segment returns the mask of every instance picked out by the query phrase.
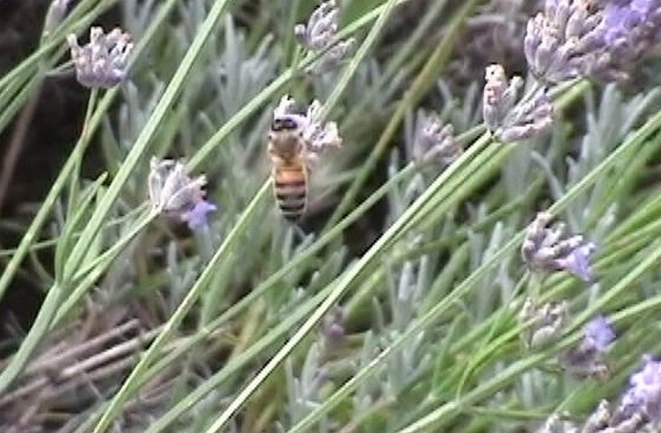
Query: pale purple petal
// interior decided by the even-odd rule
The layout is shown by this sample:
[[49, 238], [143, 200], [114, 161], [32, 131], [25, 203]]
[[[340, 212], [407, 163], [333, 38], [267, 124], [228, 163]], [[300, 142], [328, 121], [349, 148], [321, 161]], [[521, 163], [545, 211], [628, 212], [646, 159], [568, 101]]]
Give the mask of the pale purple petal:
[[191, 230], [196, 231], [208, 226], [207, 215], [208, 214], [217, 210], [217, 206], [205, 200], [200, 200], [194, 205], [192, 209], [181, 214], [181, 219], [186, 222]]
[[590, 255], [596, 250], [596, 246], [594, 243], [588, 242], [571, 251], [566, 257], [555, 259], [555, 265], [560, 269], [571, 273], [586, 282], [589, 282], [593, 280], [593, 273], [590, 261]]
[[656, 361], [650, 356], [643, 356], [644, 367], [630, 377], [630, 387], [624, 395], [622, 399], [622, 404], [624, 411], [628, 413], [639, 412], [643, 412], [653, 421], [657, 423], [661, 421], [661, 362]]
[[584, 328], [584, 335], [586, 343], [592, 346], [598, 351], [603, 352], [611, 342], [615, 340], [616, 336], [614, 330], [610, 321], [603, 316], [600, 315], [586, 324]]

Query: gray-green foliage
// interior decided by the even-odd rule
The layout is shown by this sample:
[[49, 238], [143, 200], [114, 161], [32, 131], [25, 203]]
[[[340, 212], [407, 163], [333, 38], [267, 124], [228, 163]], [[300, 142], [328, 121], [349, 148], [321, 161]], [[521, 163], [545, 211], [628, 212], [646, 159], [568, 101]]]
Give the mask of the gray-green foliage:
[[[657, 190], [660, 116], [658, 90], [651, 83], [643, 94], [628, 95], [613, 85], [599, 87], [580, 82], [553, 90], [556, 108], [553, 132], [524, 143], [497, 143], [484, 131], [479, 110], [482, 83], [473, 82], [459, 95], [443, 72], [452, 56], [462, 56], [457, 40], [466, 17], [479, 15], [482, 2], [422, 2], [428, 17], [418, 30], [392, 37], [388, 25], [417, 2], [406, 0], [346, 2], [339, 35], [357, 37], [358, 43], [339, 69], [319, 77], [301, 73], [315, 58], [296, 49], [292, 25], [304, 21], [313, 6], [302, 1], [82, 1], [30, 57], [0, 78], [0, 126], [5, 127], [32, 95], [46, 70], [57, 69], [67, 33], [83, 33], [111, 4], [120, 6], [124, 28], [133, 34], [137, 45], [129, 80], [109, 92], [91, 92], [85, 130], [17, 250], [0, 250], [7, 263], [0, 279], [0, 297], [16, 274], [23, 256], [54, 245], [54, 265], [33, 259], [30, 268], [48, 293], [35, 322], [0, 375], [0, 411], [22, 411], [12, 402], [19, 394], [34, 402], [47, 374], [62, 374], [51, 398], [71, 397], [71, 385], [94, 389], [62, 423], [62, 431], [89, 432], [418, 432], [530, 432], [553, 412], [566, 410], [578, 418], [592, 411], [601, 398], [615, 398], [643, 352], [656, 352], [659, 314], [660, 204]], [[312, 174], [311, 203], [328, 210], [301, 231], [281, 220], [271, 197], [265, 139], [274, 106], [284, 93], [292, 93], [302, 105], [320, 99], [328, 119], [337, 120], [344, 142]], [[168, 221], [145, 205], [150, 156], [186, 158], [192, 175], [205, 172], [210, 179], [209, 199], [218, 204], [208, 233], [179, 238]], [[597, 281], [589, 286], [563, 273], [541, 278], [526, 271], [519, 254], [523, 231], [538, 211], [549, 209], [600, 246], [595, 261]], [[621, 335], [612, 352], [612, 376], [603, 384], [572, 379], [558, 369], [555, 356], [581, 339], [580, 325], [599, 312], [612, 315]], [[83, 378], [66, 376], [64, 366], [77, 365], [108, 348], [50, 365], [51, 347], [82, 344], [91, 338], [84, 326], [97, 325], [99, 334], [134, 318], [148, 338], [135, 337], [132, 351], [86, 370]], [[447, 167], [421, 166], [405, 160], [405, 148], [413, 140], [418, 109], [435, 111], [452, 126], [465, 152]], [[525, 297], [535, 292], [543, 301], [568, 300], [572, 320], [565, 333], [541, 350], [529, 350], [521, 343], [522, 325], [515, 319]], [[105, 173], [97, 179], [83, 179], [78, 163], [85, 149], [102, 153]], [[343, 313], [333, 329], [328, 322], [337, 308]], [[413, 28], [423, 14], [407, 16]], [[47, 414], [53, 403], [45, 403], [37, 413]], [[35, 416], [25, 426], [42, 422]]]

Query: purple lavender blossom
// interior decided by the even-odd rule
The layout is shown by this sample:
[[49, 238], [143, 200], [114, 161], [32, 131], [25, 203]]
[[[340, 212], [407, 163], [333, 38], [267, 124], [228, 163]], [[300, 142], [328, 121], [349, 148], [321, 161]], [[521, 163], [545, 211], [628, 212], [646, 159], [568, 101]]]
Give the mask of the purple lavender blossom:
[[543, 133], [551, 127], [553, 120], [553, 104], [545, 89], [540, 89], [526, 101], [519, 98], [519, 93], [523, 85], [523, 80], [517, 76], [508, 81], [503, 67], [497, 63], [487, 67], [485, 71], [485, 85], [483, 91], [483, 118], [488, 128], [497, 139], [503, 142], [511, 142], [520, 141], [536, 137]]
[[101, 27], [92, 27], [90, 31], [90, 42], [82, 47], [78, 43], [76, 35], [72, 34], [67, 37], [70, 48], [71, 56], [75, 66], [76, 76], [79, 83], [86, 87], [93, 88], [110, 88], [117, 85], [127, 77], [128, 59], [133, 47], [130, 35], [117, 28], [105, 35]]
[[590, 257], [596, 248], [595, 244], [584, 240], [583, 235], [565, 236], [566, 228], [562, 223], [549, 227], [553, 217], [550, 213], [540, 212], [528, 227], [521, 249], [521, 254], [524, 261], [532, 270], [543, 271], [567, 271], [586, 282], [592, 281], [594, 277], [590, 261]]
[[203, 199], [196, 202], [190, 210], [181, 213], [181, 219], [188, 224], [189, 228], [193, 231], [200, 231], [208, 228], [207, 213], [208, 214], [217, 210], [217, 206]]
[[580, 77], [590, 77], [603, 81], [611, 81], [627, 78], [627, 72], [639, 62], [652, 47], [661, 42], [661, 3], [657, 0], [603, 0], [599, 2], [580, 0], [547, 0], [543, 11], [529, 21], [524, 42], [525, 54], [533, 74], [542, 81], [551, 83], [565, 81]]
[[337, 68], [355, 44], [355, 39], [339, 40], [337, 36], [339, 10], [335, 0], [327, 0], [320, 4], [311, 14], [306, 24], [296, 24], [294, 31], [295, 35], [301, 45], [310, 52], [314, 54], [324, 54], [305, 70], [313, 74], [322, 74]]
[[596, 245], [591, 242], [587, 242], [570, 251], [566, 256], [557, 258], [555, 264], [558, 270], [564, 270], [569, 272], [586, 282], [592, 281], [594, 277], [590, 261], [590, 255], [596, 251]]
[[598, 352], [604, 352], [610, 343], [614, 341], [616, 337], [612, 324], [606, 317], [600, 315], [587, 323], [584, 328], [584, 344], [594, 347]]
[[630, 387], [624, 395], [622, 399], [620, 411], [626, 414], [644, 413], [653, 424], [661, 424], [661, 362], [654, 360], [650, 355], [645, 355], [643, 358], [644, 365], [642, 369], [631, 376], [629, 381]]
[[460, 156], [463, 151], [461, 143], [455, 138], [452, 124], [444, 124], [440, 117], [434, 113], [427, 113], [423, 111], [418, 111], [415, 125], [415, 134], [413, 140], [407, 142], [406, 150], [408, 159], [412, 161], [420, 162], [430, 160], [436, 162], [438, 166], [445, 167], [449, 165]]
[[616, 336], [610, 321], [603, 316], [598, 316], [586, 324], [583, 330], [584, 336], [583, 340], [579, 346], [569, 350], [560, 356], [559, 360], [562, 366], [571, 374], [580, 378], [593, 377], [602, 379], [607, 377], [609, 373], [609, 369], [603, 358], [610, 344], [614, 341]]
[[163, 214], [188, 224], [189, 228], [194, 231], [204, 230], [208, 226], [207, 217], [209, 213], [217, 210], [217, 206], [205, 200], [204, 188], [206, 184], [206, 179], [204, 175], [192, 178], [187, 174], [185, 164], [181, 161], [167, 159], [163, 160], [153, 157], [150, 163], [150, 171], [148, 179], [148, 186], [149, 200], [153, 209]]

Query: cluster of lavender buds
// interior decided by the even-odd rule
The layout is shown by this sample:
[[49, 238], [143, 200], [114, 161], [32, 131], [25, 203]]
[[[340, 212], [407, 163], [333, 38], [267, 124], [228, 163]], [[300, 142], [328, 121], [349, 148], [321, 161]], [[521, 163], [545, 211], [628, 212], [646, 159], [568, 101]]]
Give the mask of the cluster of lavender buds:
[[463, 151], [461, 144], [455, 139], [452, 124], [445, 125], [435, 113], [427, 113], [420, 111], [417, 115], [414, 140], [407, 147], [408, 159], [419, 162], [432, 161], [436, 162], [439, 166], [444, 167], [450, 164], [460, 156]]
[[661, 426], [661, 362], [657, 361], [647, 354], [643, 359], [644, 365], [642, 369], [632, 375], [629, 382], [630, 386], [622, 398], [620, 412], [630, 417], [635, 414], [641, 414], [650, 422], [656, 426]]
[[485, 84], [483, 94], [483, 118], [491, 133], [499, 140], [503, 142], [519, 141], [533, 138], [544, 132], [552, 125], [553, 117], [553, 104], [545, 89], [541, 89], [536, 92], [527, 100], [519, 100], [519, 94], [524, 81], [516, 75], [508, 82], [504, 69], [501, 65], [495, 64], [486, 67], [485, 78]]
[[566, 371], [575, 376], [583, 378], [586, 377], [594, 377], [600, 379], [604, 379], [607, 377], [609, 370], [603, 358], [610, 344], [615, 340], [616, 336], [612, 325], [609, 320], [602, 316], [597, 316], [585, 325], [583, 332], [583, 339], [579, 346], [568, 351], [560, 356], [560, 363]]
[[568, 310], [566, 302], [554, 303], [546, 303], [539, 308], [532, 299], [528, 298], [522, 307], [518, 317], [520, 323], [528, 325], [525, 337], [524, 335], [526, 345], [530, 348], [540, 348], [550, 341], [554, 340], [561, 334], [562, 330], [568, 321]]
[[318, 100], [314, 100], [308, 108], [305, 114], [300, 114], [296, 109], [294, 99], [288, 95], [284, 95], [274, 110], [273, 119], [290, 119], [294, 121], [297, 126], [306, 145], [306, 157], [313, 161], [327, 149], [341, 146], [342, 140], [338, 132], [337, 124], [333, 122], [322, 123], [322, 105]]
[[627, 70], [637, 63], [652, 47], [661, 41], [661, 4], [656, 0], [605, 0], [597, 1], [575, 0], [545, 0], [544, 9], [528, 22], [527, 31], [524, 40], [524, 50], [531, 71], [536, 78], [545, 83], [557, 83], [580, 77], [590, 77], [603, 81], [618, 80], [627, 77]]
[[597, 408], [588, 418], [581, 428], [571, 423], [563, 422], [557, 414], [552, 415], [538, 431], [538, 433], [554, 433], [558, 432], [569, 433], [633, 433], [658, 432], [661, 425], [661, 363], [648, 356], [644, 356], [642, 369], [631, 376], [629, 382], [629, 386], [623, 395], [618, 406], [613, 410], [607, 401], [601, 401]]
[[[561, 367], [570, 374], [579, 378], [591, 377], [605, 380], [609, 371], [608, 367], [604, 360], [604, 356], [616, 336], [612, 325], [609, 320], [602, 316], [598, 316], [586, 324], [583, 329], [583, 339], [578, 346], [568, 350], [559, 356], [558, 360]], [[532, 299], [528, 298], [524, 303], [518, 317], [520, 323], [526, 326], [525, 341], [528, 348], [537, 349], [560, 337], [569, 319], [568, 307], [565, 301], [557, 303], [546, 303], [539, 308]]]
[[341, 306], [336, 306], [325, 316], [322, 322], [320, 332], [321, 339], [323, 343], [323, 352], [327, 353], [332, 351], [338, 347], [344, 342], [346, 333], [344, 325], [346, 319], [344, 310]]
[[355, 43], [355, 39], [351, 38], [344, 40], [338, 40], [337, 34], [338, 26], [338, 16], [339, 10], [336, 4], [335, 0], [327, 0], [318, 6], [310, 16], [307, 24], [299, 24], [295, 26], [294, 32], [300, 44], [313, 54], [322, 54], [306, 71], [315, 74], [321, 74], [327, 72], [336, 68], [347, 55]]
[[623, 418], [613, 414], [610, 406], [608, 402], [603, 400], [596, 409], [580, 427], [573, 422], [565, 421], [557, 414], [551, 415], [544, 424], [537, 431], [537, 433], [637, 433], [654, 432], [649, 424], [644, 422], [641, 416], [638, 414], [629, 418]]
[[84, 86], [91, 88], [110, 88], [119, 84], [127, 76], [128, 59], [133, 47], [130, 35], [116, 28], [106, 35], [100, 27], [91, 27], [89, 43], [81, 47], [78, 43], [77, 37], [73, 34], [69, 35], [67, 39], [70, 47], [71, 55], [75, 68], [77, 81]]
[[153, 209], [187, 224], [192, 231], [202, 231], [208, 228], [207, 214], [218, 209], [215, 205], [205, 200], [205, 193], [203, 189], [206, 184], [206, 177], [202, 175], [193, 179], [188, 176], [183, 162], [169, 159], [163, 160], [153, 157], [150, 162], [150, 171], [148, 179], [148, 188], [149, 200]]
[[582, 235], [577, 235], [565, 238], [566, 227], [561, 222], [550, 228], [549, 225], [553, 219], [553, 215], [547, 212], [540, 212], [528, 227], [521, 249], [522, 258], [531, 270], [548, 272], [561, 271], [567, 271], [586, 282], [590, 282], [594, 279], [589, 256], [596, 250], [595, 244], [584, 239]]

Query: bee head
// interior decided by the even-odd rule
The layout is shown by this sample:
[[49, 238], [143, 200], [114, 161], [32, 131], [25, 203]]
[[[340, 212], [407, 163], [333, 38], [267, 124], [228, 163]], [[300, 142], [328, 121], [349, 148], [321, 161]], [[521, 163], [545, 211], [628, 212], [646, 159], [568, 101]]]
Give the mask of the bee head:
[[299, 126], [293, 118], [289, 117], [278, 117], [273, 120], [271, 127], [271, 130], [274, 131], [295, 130], [299, 128]]

